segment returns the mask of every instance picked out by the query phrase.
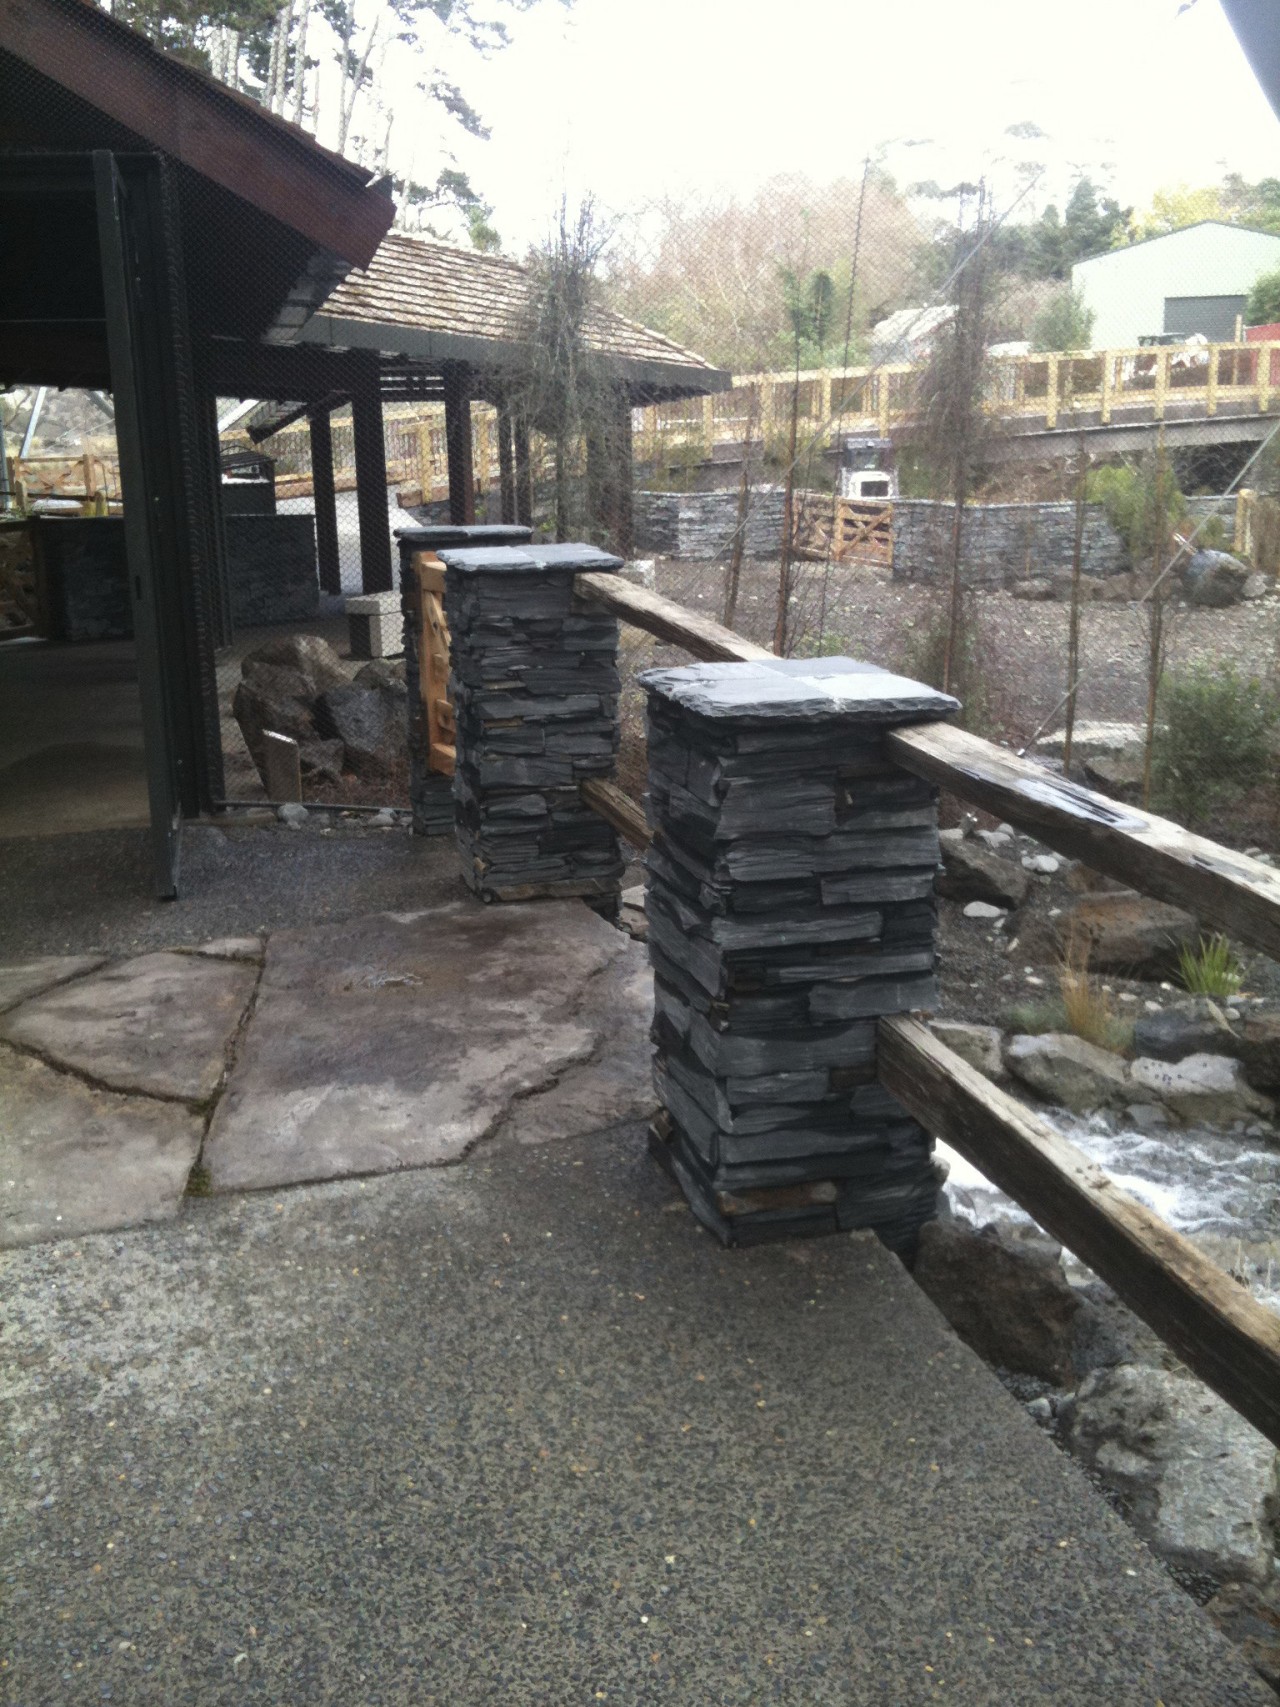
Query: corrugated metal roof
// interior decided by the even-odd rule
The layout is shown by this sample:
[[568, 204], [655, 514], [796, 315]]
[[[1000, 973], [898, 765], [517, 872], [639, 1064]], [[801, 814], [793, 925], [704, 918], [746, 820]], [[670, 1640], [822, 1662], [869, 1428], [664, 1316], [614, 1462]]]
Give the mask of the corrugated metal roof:
[[[457, 358], [503, 365], [503, 346], [509, 359], [526, 338], [534, 284], [532, 274], [516, 261], [393, 232], [384, 239], [367, 270], [354, 271], [333, 291], [303, 336], [304, 341], [347, 342], [355, 328], [377, 328], [376, 345], [387, 353], [402, 351], [429, 360], [428, 341], [442, 359]], [[705, 359], [652, 330], [603, 307], [589, 313], [586, 338], [591, 347], [616, 362], [621, 372], [656, 378], [658, 371], [682, 370], [691, 390], [722, 390], [730, 379]]]

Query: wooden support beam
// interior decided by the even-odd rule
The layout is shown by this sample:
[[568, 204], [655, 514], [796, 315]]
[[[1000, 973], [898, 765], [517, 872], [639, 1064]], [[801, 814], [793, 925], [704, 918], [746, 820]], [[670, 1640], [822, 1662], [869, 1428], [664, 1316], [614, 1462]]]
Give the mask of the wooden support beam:
[[501, 520], [503, 524], [515, 524], [517, 520], [516, 482], [513, 437], [513, 419], [510, 403], [503, 398], [498, 401], [496, 422], [498, 443]]
[[1119, 1189], [1105, 1172], [1034, 1114], [996, 1087], [912, 1019], [898, 1015], [879, 1022], [878, 1074], [882, 1083], [928, 1131], [954, 1147], [1108, 1283], [1126, 1303], [1173, 1348], [1193, 1372], [1273, 1442], [1280, 1446], [1280, 1319], [1155, 1214]]
[[1280, 872], [1133, 806], [1129, 807], [1063, 779], [991, 743], [952, 726], [937, 723], [900, 729], [886, 737], [890, 756], [906, 768], [1032, 834], [1063, 853], [1152, 896], [1193, 913], [1203, 922], [1280, 960]]
[[446, 362], [443, 367], [445, 418], [448, 470], [450, 521], [461, 526], [475, 523], [475, 500], [470, 403], [470, 372], [464, 364]]
[[514, 415], [513, 430], [515, 457], [516, 503], [516, 521], [521, 525], [533, 527], [533, 486], [529, 423], [527, 417], [521, 411]]
[[659, 595], [607, 572], [582, 572], [575, 577], [575, 592], [579, 598], [601, 605], [629, 623], [688, 650], [695, 658], [705, 661], [750, 661], [774, 657], [772, 652], [749, 641], [717, 623]]
[[327, 594], [341, 593], [341, 571], [334, 474], [331, 420], [328, 406], [321, 406], [308, 414], [319, 581], [320, 587]]
[[579, 784], [580, 795], [584, 802], [614, 827], [623, 837], [642, 850], [648, 847], [652, 839], [652, 833], [642, 808], [615, 784], [599, 778], [593, 778]]
[[393, 591], [394, 585], [387, 499], [388, 486], [380, 386], [380, 364], [377, 352], [353, 351], [345, 358], [351, 373], [351, 397], [362, 580], [362, 590], [367, 593]]

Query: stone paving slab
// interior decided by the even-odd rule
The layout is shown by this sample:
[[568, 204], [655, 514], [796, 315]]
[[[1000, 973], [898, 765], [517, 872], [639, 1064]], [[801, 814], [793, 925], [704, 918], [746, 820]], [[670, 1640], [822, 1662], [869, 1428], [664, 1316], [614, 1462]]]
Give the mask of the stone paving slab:
[[0, 1045], [0, 1246], [8, 1247], [82, 1231], [89, 1232], [171, 1217], [176, 1212], [200, 1148], [203, 1120], [178, 1104], [99, 1090], [34, 1058]]
[[[272, 935], [253, 1016], [209, 1130], [203, 1157], [215, 1191], [246, 1189], [452, 1162], [501, 1124], [521, 1098], [561, 1082], [573, 1067], [588, 1065], [621, 1036], [645, 1037], [653, 1003], [646, 970], [642, 1007], [634, 979], [622, 989], [601, 979], [612, 966], [644, 964], [643, 950], [577, 901], [489, 909], [469, 899], [416, 914], [391, 913]], [[602, 1075], [587, 1106], [558, 1103], [559, 1131], [583, 1131], [632, 1111], [649, 1078], [632, 1052], [632, 1082], [605, 1104]]]
[[71, 956], [50, 956], [25, 962], [0, 965], [0, 1013], [52, 987], [92, 972], [102, 965], [106, 957], [101, 955], [75, 955]]
[[17, 1707], [119, 1702], [135, 1707], [348, 1704], [352, 1707], [758, 1707], [1264, 1707], [1275, 1698], [936, 1313], [896, 1261], [865, 1235], [725, 1253], [694, 1225], [632, 1131], [536, 1146], [486, 1146], [457, 1167], [231, 1199], [189, 1200], [178, 1223], [18, 1252], [6, 1260], [5, 1415], [16, 1473], [0, 1478], [6, 1667], [0, 1692]]
[[0, 1037], [35, 1051], [51, 1062], [118, 1091], [193, 1102], [206, 1101], [217, 1089], [226, 1070], [228, 1050], [259, 976], [254, 965], [181, 953], [158, 952], [126, 960], [30, 999], [0, 1019]]

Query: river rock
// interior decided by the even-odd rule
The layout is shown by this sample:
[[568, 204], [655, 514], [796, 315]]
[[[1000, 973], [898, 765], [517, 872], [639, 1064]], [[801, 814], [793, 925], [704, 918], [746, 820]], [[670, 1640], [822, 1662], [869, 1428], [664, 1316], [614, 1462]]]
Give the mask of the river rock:
[[1150, 1098], [1161, 1102], [1187, 1124], [1218, 1126], [1238, 1120], [1273, 1119], [1275, 1110], [1271, 1099], [1251, 1087], [1238, 1060], [1219, 1054], [1199, 1053], [1174, 1063], [1140, 1058], [1131, 1064], [1130, 1077], [1133, 1094], [1145, 1092]]
[[316, 702], [316, 726], [324, 736], [342, 741], [345, 766], [359, 778], [374, 780], [386, 778], [407, 762], [406, 691], [402, 683], [383, 686], [363, 686], [353, 683], [325, 691]]
[[1053, 600], [1055, 596], [1055, 585], [1050, 579], [1033, 578], [1014, 582], [1010, 588], [1011, 596], [1016, 599], [1037, 602], [1044, 602]]
[[913, 1276], [960, 1337], [988, 1363], [1020, 1373], [1029, 1373], [1060, 1387], [1071, 1379], [1073, 1323], [1080, 1304], [1060, 1265], [1060, 1248], [1045, 1238], [1013, 1238], [990, 1226], [978, 1233], [966, 1223], [952, 1219], [929, 1222], [921, 1229]]
[[1073, 1452], [1096, 1470], [1108, 1487], [1123, 1499], [1131, 1522], [1158, 1555], [1184, 1571], [1225, 1581], [1266, 1582], [1271, 1575], [1275, 1541], [1273, 1517], [1277, 1495], [1277, 1454], [1273, 1446], [1210, 1390], [1190, 1376], [1136, 1365], [1124, 1365], [1090, 1375], [1063, 1409], [1066, 1437]]
[[1141, 750], [1129, 749], [1096, 755], [1085, 760], [1082, 767], [1086, 781], [1100, 792], [1127, 802], [1140, 798], [1144, 782], [1145, 760]]
[[1216, 1014], [1208, 1001], [1201, 998], [1174, 1008], [1140, 1015], [1134, 1025], [1134, 1052], [1136, 1056], [1171, 1063], [1180, 1061], [1191, 1055], [1206, 1053], [1235, 1053], [1235, 1038], [1220, 1010]]
[[1087, 936], [1090, 946], [1089, 962], [1092, 970], [1124, 972], [1138, 978], [1160, 978], [1177, 970], [1180, 948], [1194, 949], [1200, 935], [1196, 918], [1182, 910], [1128, 891], [1083, 894], [1057, 922], [1059, 940], [1066, 941], [1078, 932]]
[[1280, 1090], [1280, 1012], [1254, 1012], [1246, 1015], [1237, 1027], [1238, 1041], [1233, 1051], [1241, 1062], [1246, 1077], [1253, 1086], [1267, 1090]]
[[1252, 601], [1265, 597], [1275, 583], [1270, 576], [1257, 572], [1249, 574], [1240, 592], [1243, 600]]
[[1017, 1035], [1007, 1040], [1003, 1057], [1006, 1070], [1046, 1099], [1082, 1114], [1106, 1107], [1120, 1107], [1133, 1099], [1126, 1064], [1115, 1055], [1070, 1033], [1048, 1033], [1041, 1035]]
[[1250, 573], [1248, 567], [1228, 552], [1202, 550], [1194, 553], [1183, 573], [1183, 586], [1192, 604], [1208, 607], [1222, 607], [1239, 602]]
[[1272, 1688], [1280, 1693], [1280, 1578], [1273, 1578], [1266, 1586], [1240, 1582], [1228, 1583], [1206, 1603], [1205, 1611], [1226, 1637], [1242, 1650], [1248, 1660]]
[[1019, 866], [971, 840], [961, 839], [943, 839], [942, 844], [943, 871], [938, 877], [936, 886], [939, 893], [957, 901], [980, 901], [1006, 908], [1017, 906], [1026, 896], [1028, 877]]
[[1003, 1036], [997, 1027], [950, 1020], [935, 1019], [930, 1022], [930, 1028], [939, 1041], [951, 1049], [970, 1065], [990, 1078], [998, 1078], [1002, 1071], [1001, 1045]]

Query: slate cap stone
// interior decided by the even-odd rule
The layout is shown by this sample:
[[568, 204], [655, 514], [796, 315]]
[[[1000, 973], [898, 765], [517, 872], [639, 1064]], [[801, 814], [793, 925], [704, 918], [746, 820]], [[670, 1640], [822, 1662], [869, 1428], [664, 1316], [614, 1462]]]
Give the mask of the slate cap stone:
[[957, 699], [872, 664], [842, 657], [811, 659], [767, 659], [744, 662], [699, 663], [683, 667], [645, 671], [636, 679], [649, 693], [666, 700], [684, 712], [715, 720], [742, 722], [766, 722], [834, 718], [879, 723], [893, 723], [945, 718], [961, 709]]
[[623, 559], [584, 543], [497, 547], [491, 546], [444, 550], [439, 555], [448, 568], [467, 573], [503, 573], [526, 574], [555, 570], [574, 571], [615, 571], [623, 567]]
[[423, 549], [438, 550], [445, 547], [490, 546], [513, 546], [526, 543], [532, 538], [532, 529], [528, 526], [513, 524], [431, 524], [414, 527], [398, 528], [394, 530], [402, 550]]

